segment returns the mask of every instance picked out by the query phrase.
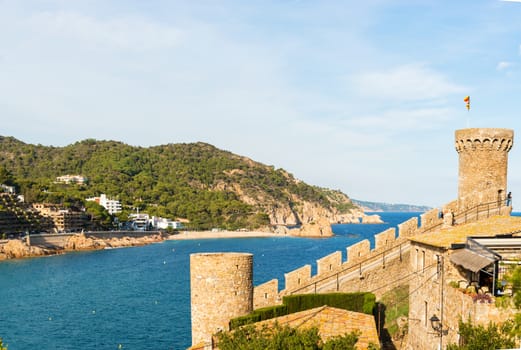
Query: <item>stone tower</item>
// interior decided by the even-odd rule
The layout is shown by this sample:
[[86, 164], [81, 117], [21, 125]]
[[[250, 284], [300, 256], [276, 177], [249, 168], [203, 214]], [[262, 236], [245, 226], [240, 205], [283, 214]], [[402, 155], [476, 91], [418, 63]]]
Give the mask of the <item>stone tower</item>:
[[232, 318], [248, 314], [253, 310], [253, 255], [248, 253], [198, 253], [190, 255], [191, 303], [192, 345], [211, 342], [211, 336], [221, 330], [228, 331], [228, 322]]
[[510, 129], [488, 128], [470, 128], [455, 131], [455, 146], [459, 156], [459, 171], [458, 202], [460, 209], [472, 208], [478, 204], [504, 200], [507, 190], [507, 176], [508, 154], [513, 145], [513, 140], [514, 132]]

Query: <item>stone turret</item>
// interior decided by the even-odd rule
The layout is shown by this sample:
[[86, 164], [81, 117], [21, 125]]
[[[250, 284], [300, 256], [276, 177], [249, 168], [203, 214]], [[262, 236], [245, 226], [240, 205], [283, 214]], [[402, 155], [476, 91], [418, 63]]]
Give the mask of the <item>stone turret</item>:
[[228, 322], [232, 318], [248, 314], [253, 310], [253, 255], [248, 253], [199, 253], [190, 255], [191, 303], [192, 345], [204, 343], [210, 345], [212, 336], [220, 330], [229, 331]]
[[459, 156], [459, 170], [458, 203], [460, 209], [464, 209], [473, 207], [481, 203], [487, 203], [495, 201], [501, 201], [505, 199], [507, 188], [507, 176], [508, 154], [513, 145], [513, 140], [514, 132], [510, 129], [488, 128], [470, 128], [455, 131], [455, 146]]

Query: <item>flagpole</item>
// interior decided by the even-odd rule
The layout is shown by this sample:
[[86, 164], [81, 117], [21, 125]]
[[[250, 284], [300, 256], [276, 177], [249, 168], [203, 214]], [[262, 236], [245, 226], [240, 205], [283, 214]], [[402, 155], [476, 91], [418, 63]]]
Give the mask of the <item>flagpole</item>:
[[[469, 114], [470, 110], [470, 96], [467, 96], [463, 99], [466, 104], [467, 111]], [[471, 127], [470, 126], [470, 120], [469, 122], [470, 117], [468, 113], [467, 115], [467, 128]]]

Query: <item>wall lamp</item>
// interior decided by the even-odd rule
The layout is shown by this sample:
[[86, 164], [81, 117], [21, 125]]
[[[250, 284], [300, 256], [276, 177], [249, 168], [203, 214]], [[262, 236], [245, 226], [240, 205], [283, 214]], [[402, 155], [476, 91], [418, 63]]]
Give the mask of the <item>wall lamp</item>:
[[434, 314], [429, 320], [430, 320], [431, 324], [431, 326], [433, 329], [439, 336], [448, 334], [448, 330], [443, 330], [443, 326], [440, 319]]

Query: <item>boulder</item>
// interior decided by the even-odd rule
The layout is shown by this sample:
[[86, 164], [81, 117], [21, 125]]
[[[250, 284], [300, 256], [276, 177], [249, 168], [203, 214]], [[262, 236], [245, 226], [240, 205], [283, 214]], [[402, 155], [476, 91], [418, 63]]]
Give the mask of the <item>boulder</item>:
[[361, 223], [364, 224], [379, 224], [383, 223], [383, 222], [379, 215], [376, 214], [372, 215], [366, 215], [364, 214], [361, 219]]
[[289, 230], [290, 235], [294, 236], [305, 237], [330, 237], [334, 235], [332, 231], [331, 225], [328, 219], [324, 218], [321, 218], [317, 220], [309, 223], [303, 224], [300, 228]]

